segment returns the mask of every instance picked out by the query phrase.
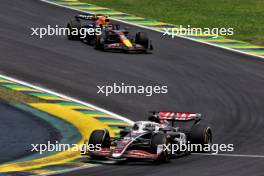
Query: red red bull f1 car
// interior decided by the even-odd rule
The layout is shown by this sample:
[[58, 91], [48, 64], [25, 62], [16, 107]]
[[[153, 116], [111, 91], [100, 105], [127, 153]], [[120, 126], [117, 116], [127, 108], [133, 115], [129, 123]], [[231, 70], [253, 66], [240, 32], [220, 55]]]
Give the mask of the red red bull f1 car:
[[[150, 52], [153, 48], [151, 41], [148, 36], [145, 32], [138, 32], [134, 35], [130, 34], [129, 30], [125, 28], [126, 29], [121, 29], [119, 24], [108, 23], [110, 22], [107, 16], [101, 15], [78, 15], [66, 25], [68, 30], [67, 35], [69, 40], [80, 40], [88, 44], [93, 46], [97, 49], [105, 51], [119, 51], [126, 52], [143, 53]], [[94, 30], [94, 33], [90, 32]]]
[[[191, 153], [192, 151], [172, 148], [173, 145], [192, 143], [193, 144], [198, 144], [203, 147], [203, 146], [212, 144], [212, 131], [210, 127], [201, 123], [201, 114], [195, 113], [186, 113], [164, 112], [150, 112], [149, 121], [137, 121], [131, 128], [122, 130], [120, 132], [120, 136], [111, 138], [107, 129], [100, 129], [93, 131], [89, 139], [85, 144], [87, 145], [92, 144], [101, 146], [101, 150], [95, 151], [85, 151], [81, 154], [89, 156], [91, 160], [102, 160], [107, 159], [115, 161], [144, 161], [167, 162], [171, 159], [179, 156], [183, 156]], [[203, 148], [200, 148], [199, 152], [203, 152]]]

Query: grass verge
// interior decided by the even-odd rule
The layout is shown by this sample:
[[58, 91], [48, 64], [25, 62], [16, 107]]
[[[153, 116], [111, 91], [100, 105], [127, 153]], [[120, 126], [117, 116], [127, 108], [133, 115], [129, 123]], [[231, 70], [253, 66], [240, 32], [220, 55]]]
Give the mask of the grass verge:
[[259, 45], [264, 45], [264, 15], [263, 11], [264, 7], [264, 0], [215, 0], [165, 0], [80, 0], [80, 1], [114, 9], [119, 11], [128, 13], [147, 18], [159, 20], [160, 21], [183, 26], [191, 25], [191, 27], [203, 28], [207, 27], [212, 28], [234, 28], [234, 35], [227, 38], [240, 40]]

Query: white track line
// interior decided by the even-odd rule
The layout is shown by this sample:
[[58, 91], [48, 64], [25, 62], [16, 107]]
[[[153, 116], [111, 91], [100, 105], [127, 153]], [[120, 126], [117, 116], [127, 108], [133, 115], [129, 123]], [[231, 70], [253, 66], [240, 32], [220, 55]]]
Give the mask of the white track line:
[[116, 117], [130, 124], [133, 124], [134, 122], [124, 117], [109, 111], [94, 105], [82, 101], [65, 95], [58, 93], [48, 89], [33, 85], [29, 83], [13, 78], [0, 74], [0, 77], [4, 78], [11, 81], [16, 82], [23, 85], [30, 87], [55, 95], [59, 97], [73, 101], [83, 105], [88, 106], [99, 111], [103, 112]]
[[[247, 55], [250, 56], [258, 57], [259, 58], [264, 59], [264, 56], [262, 56], [256, 55], [241, 51], [235, 49], [229, 48], [222, 46], [221, 46], [214, 44], [202, 41], [200, 41], [187, 37], [178, 35], [174, 37], [177, 37], [182, 38], [188, 40], [190, 40], [196, 42], [201, 43], [212, 46], [220, 48], [234, 52]], [[136, 24], [131, 23], [121, 20], [113, 18], [109, 18], [115, 21], [121, 22], [122, 23], [131, 25], [146, 29], [154, 31], [161, 33], [163, 33], [162, 31], [148, 27]], [[82, 10], [76, 9], [72, 7], [70, 7], [63, 5], [52, 2], [51, 2], [48, 0], [39, 0], [41, 1], [50, 4], [65, 8], [80, 12], [87, 13], [89, 12]], [[88, 13], [93, 14], [94, 13], [90, 12]]]
[[219, 154], [205, 153], [192, 153], [192, 155], [199, 155], [214, 156], [218, 156], [233, 157], [238, 157], [253, 158], [264, 158], [264, 155], [254, 155], [240, 154]]

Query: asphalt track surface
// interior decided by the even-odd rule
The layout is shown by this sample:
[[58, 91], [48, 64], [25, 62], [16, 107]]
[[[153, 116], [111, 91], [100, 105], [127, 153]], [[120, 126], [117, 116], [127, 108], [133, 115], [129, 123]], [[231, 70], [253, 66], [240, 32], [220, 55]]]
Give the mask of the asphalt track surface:
[[40, 144], [45, 143], [48, 141], [54, 142], [52, 141], [60, 139], [60, 135], [56, 129], [55, 129], [49, 124], [33, 115], [17, 109], [0, 101], [0, 110], [1, 114], [0, 117], [1, 121], [0, 125], [1, 135], [0, 140], [1, 138], [0, 147], [0, 164], [18, 159], [22, 159], [26, 156], [29, 156], [35, 153], [31, 151], [32, 147], [31, 144]]
[[[65, 37], [46, 37], [40, 40], [35, 36], [30, 36], [31, 32], [30, 27], [42, 27], [49, 24], [65, 26], [69, 18], [76, 14], [74, 11], [46, 4], [37, 0], [10, 0], [1, 3], [0, 12], [0, 69], [2, 73], [38, 85], [51, 89], [96, 105], [127, 117], [133, 120], [144, 120], [148, 110], [168, 110], [201, 112], [204, 116], [204, 121], [210, 125], [214, 131], [214, 143], [233, 143], [235, 147], [234, 153], [243, 154], [264, 155], [264, 141], [263, 137], [264, 129], [264, 66], [262, 60], [202, 44], [196, 43], [183, 39], [171, 39], [153, 31], [147, 31], [152, 39], [155, 49], [153, 54], [142, 54], [144, 55], [100, 52], [80, 42], [72, 41], [67, 41]], [[112, 175], [119, 176], [128, 175], [147, 176], [170, 175], [188, 176], [192, 175], [201, 176], [222, 175], [229, 176], [246, 176], [250, 175], [263, 176], [264, 158], [259, 158], [220, 156], [204, 156], [192, 155], [187, 157], [177, 159], [168, 164], [157, 166], [140, 163], [133, 163], [121, 166], [107, 165], [76, 171], [62, 175], [82, 175], [105, 176]], [[97, 94], [97, 85], [112, 85], [114, 81], [119, 84], [123, 82], [128, 85], [167, 85], [169, 92], [164, 95], [155, 95], [148, 97], [141, 95], [111, 95], [107, 97], [101, 94]], [[139, 28], [130, 26], [132, 30], [139, 30]]]

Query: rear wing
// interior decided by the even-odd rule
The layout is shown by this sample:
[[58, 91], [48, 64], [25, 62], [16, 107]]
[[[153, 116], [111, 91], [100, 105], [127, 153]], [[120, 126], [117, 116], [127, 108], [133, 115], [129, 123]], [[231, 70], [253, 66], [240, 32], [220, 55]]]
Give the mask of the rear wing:
[[79, 19], [86, 20], [95, 21], [99, 18], [103, 16], [105, 17], [109, 17], [108, 16], [100, 14], [89, 15], [87, 14], [80, 14], [75, 16], [76, 20], [81, 20]]
[[199, 113], [182, 112], [178, 112], [160, 111], [151, 111], [153, 112], [149, 112], [149, 120], [152, 121], [163, 124], [164, 123], [167, 121], [173, 121], [171, 122], [178, 121], [192, 121], [190, 120], [200, 121], [202, 115]]

